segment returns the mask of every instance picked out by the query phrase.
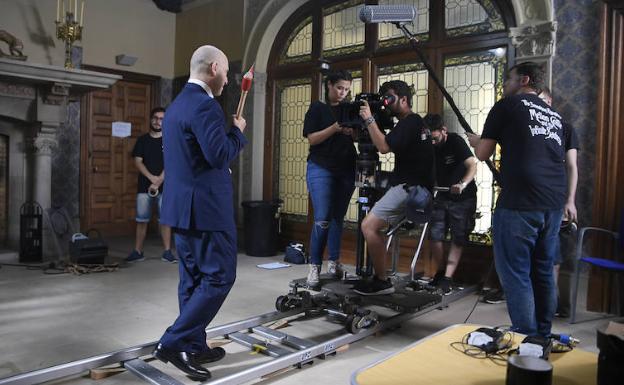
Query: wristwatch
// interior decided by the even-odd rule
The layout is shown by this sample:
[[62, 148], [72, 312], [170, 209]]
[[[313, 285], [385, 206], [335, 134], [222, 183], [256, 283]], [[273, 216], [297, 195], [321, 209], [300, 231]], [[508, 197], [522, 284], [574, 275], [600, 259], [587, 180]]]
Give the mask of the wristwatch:
[[375, 122], [375, 118], [372, 116], [368, 117], [368, 118], [364, 120], [364, 122], [366, 126], [367, 127], [374, 122]]

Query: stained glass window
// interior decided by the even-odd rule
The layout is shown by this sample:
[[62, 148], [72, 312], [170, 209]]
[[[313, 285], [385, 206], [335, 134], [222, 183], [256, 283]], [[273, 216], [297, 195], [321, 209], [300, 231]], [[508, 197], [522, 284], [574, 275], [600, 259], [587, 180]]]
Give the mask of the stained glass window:
[[445, 26], [448, 36], [455, 36], [480, 33], [504, 30], [505, 26], [498, 10], [491, 0], [445, 0]]
[[[429, 74], [401, 32], [392, 24], [380, 24], [368, 27], [359, 20], [360, 9], [367, 4], [366, 0], [318, 1], [308, 0], [297, 13], [298, 19], [286, 24], [279, 36], [289, 36], [270, 53], [277, 56], [268, 70], [269, 82], [275, 87], [274, 100], [272, 94], [268, 95], [270, 110], [274, 114], [273, 125], [267, 128], [274, 132], [274, 145], [268, 151], [273, 162], [271, 196], [278, 196], [285, 201], [282, 211], [287, 219], [310, 222], [308, 210], [309, 199], [305, 181], [306, 163], [309, 145], [302, 133], [304, 116], [311, 101], [325, 98], [319, 62], [328, 63], [331, 69], [350, 68], [354, 79], [351, 90], [351, 99], [361, 92], [377, 92], [379, 85], [389, 80], [402, 80], [413, 87], [414, 93], [412, 110], [422, 116], [430, 112], [442, 112], [450, 131], [463, 134], [463, 130], [436, 86], [429, 81]], [[431, 66], [453, 97], [461, 112], [474, 130], [480, 132], [490, 108], [502, 94], [502, 75], [505, 64], [505, 49], [481, 52], [484, 46], [507, 47], [509, 43], [505, 21], [513, 19], [513, 15], [503, 15], [502, 11], [511, 12], [510, 8], [500, 7], [497, 0], [385, 0], [375, 2], [379, 6], [413, 5], [416, 11], [414, 21], [405, 25], [415, 36], [424, 55], [431, 60]], [[497, 193], [491, 173], [485, 164], [480, 163], [477, 171], [479, 217], [471, 241], [483, 242], [491, 225], [492, 208]], [[357, 221], [356, 188], [346, 218], [349, 227]], [[390, 154], [379, 154], [383, 171], [391, 171], [394, 166], [394, 155]], [[461, 37], [461, 47], [457, 43], [456, 37]]]
[[288, 44], [286, 45], [286, 49], [280, 60], [283, 64], [287, 63], [300, 62], [310, 60], [312, 49], [312, 22], [310, 17], [308, 17], [293, 31], [288, 39]]
[[278, 102], [279, 110], [278, 122], [279, 132], [279, 144], [276, 159], [279, 178], [278, 185], [280, 198], [284, 201], [282, 210], [286, 213], [306, 216], [308, 211], [308, 193], [305, 179], [306, 161], [308, 150], [308, 141], [302, 136], [305, 114], [310, 104], [311, 96], [311, 86], [309, 80], [294, 80], [282, 84], [279, 88]]
[[[446, 58], [444, 70], [444, 85], [469, 125], [476, 133], [480, 133], [485, 122], [488, 112], [501, 95], [505, 62], [504, 49], [490, 51]], [[474, 233], [487, 233], [491, 226], [491, 218], [493, 205], [496, 198], [492, 174], [485, 163], [479, 161], [475, 181], [478, 187], [477, 194], [477, 216]], [[444, 121], [450, 132], [456, 132], [466, 139], [465, 134], [449, 104], [445, 100], [443, 113]]]
[[347, 54], [363, 50], [364, 44], [364, 25], [359, 18], [359, 11], [364, 2], [359, 1], [349, 1], [334, 7], [324, 9], [323, 26], [323, 55], [328, 57]]

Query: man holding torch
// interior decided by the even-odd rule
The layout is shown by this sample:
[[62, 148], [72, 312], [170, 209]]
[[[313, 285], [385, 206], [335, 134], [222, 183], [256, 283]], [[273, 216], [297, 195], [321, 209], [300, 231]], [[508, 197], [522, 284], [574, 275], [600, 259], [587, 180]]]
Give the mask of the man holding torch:
[[211, 349], [207, 346], [205, 330], [223, 303], [235, 280], [237, 247], [233, 208], [233, 190], [231, 176], [228, 167], [247, 142], [243, 134], [246, 127], [246, 120], [238, 115], [233, 118], [233, 126], [227, 128], [223, 111], [214, 97], [219, 96], [227, 83], [228, 59], [222, 51], [213, 46], [206, 45], [198, 48], [193, 54], [190, 63], [190, 77], [187, 84], [169, 107], [163, 124], [165, 131], [163, 138], [164, 158], [167, 175], [163, 199], [161, 222], [172, 227], [178, 252], [180, 281], [178, 289], [180, 314], [173, 324], [165, 331], [153, 353], [154, 357], [164, 362], [170, 362], [193, 379], [204, 381], [212, 375], [200, 364], [220, 360], [226, 353], [219, 347]]

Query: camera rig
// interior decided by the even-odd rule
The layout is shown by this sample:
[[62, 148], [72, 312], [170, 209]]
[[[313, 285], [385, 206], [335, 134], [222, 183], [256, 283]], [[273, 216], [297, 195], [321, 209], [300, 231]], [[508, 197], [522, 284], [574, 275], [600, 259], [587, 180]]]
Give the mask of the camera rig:
[[369, 276], [373, 273], [372, 262], [368, 256], [366, 245], [361, 228], [361, 224], [364, 218], [381, 195], [387, 186], [389, 173], [381, 170], [381, 164], [377, 150], [373, 144], [366, 124], [360, 115], [360, 107], [367, 102], [379, 129], [383, 131], [392, 130], [394, 122], [389, 112], [388, 106], [395, 102], [396, 97], [392, 95], [383, 95], [375, 93], [359, 93], [352, 102], [346, 102], [339, 105], [336, 118], [339, 124], [344, 127], [349, 127], [355, 130], [358, 147], [358, 153], [356, 161], [356, 177], [355, 186], [358, 190], [358, 205], [356, 259], [356, 273], [360, 276]]

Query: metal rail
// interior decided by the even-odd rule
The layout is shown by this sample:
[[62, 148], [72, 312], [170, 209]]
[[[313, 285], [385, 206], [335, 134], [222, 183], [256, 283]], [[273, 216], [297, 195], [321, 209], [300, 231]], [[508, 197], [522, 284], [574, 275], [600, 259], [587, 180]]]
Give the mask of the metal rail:
[[[128, 348], [90, 357], [79, 360], [20, 374], [13, 376], [0, 379], [0, 385], [32, 385], [80, 374], [91, 369], [99, 368], [105, 366], [136, 359], [143, 356], [150, 355], [158, 341], [156, 341]], [[211, 328], [206, 330], [207, 338], [213, 338], [249, 328], [273, 321], [290, 317], [302, 313], [306, 309], [295, 309], [287, 312], [272, 312]]]
[[[310, 309], [301, 308], [283, 312], [272, 312], [208, 329], [206, 333], [208, 338], [225, 336], [233, 341], [250, 347], [261, 346], [260, 352], [275, 358], [272, 360], [224, 377], [204, 382], [212, 385], [223, 384], [232, 385], [244, 383], [291, 367], [296, 367], [335, 352], [340, 347], [360, 340], [382, 330], [396, 326], [405, 321], [422, 315], [451, 303], [472, 293], [477, 288], [471, 287], [443, 298], [441, 302], [410, 313], [402, 313], [383, 319], [375, 325], [366, 329], [361, 329], [355, 334], [347, 333], [318, 344], [308, 340], [300, 339], [282, 332], [265, 328], [262, 324], [298, 315]], [[155, 385], [182, 385], [182, 383], [143, 361], [139, 357], [150, 355], [157, 342], [152, 342], [147, 344], [137, 346], [47, 368], [0, 379], [0, 385], [32, 385], [80, 374], [88, 370], [121, 362], [126, 369], [145, 381]], [[247, 330], [272, 340], [297, 351], [291, 351], [275, 345], [270, 345], [242, 332]], [[324, 309], [326, 314], [332, 309]]]

